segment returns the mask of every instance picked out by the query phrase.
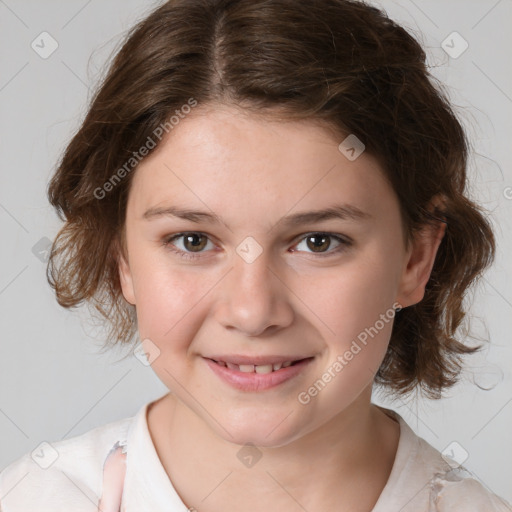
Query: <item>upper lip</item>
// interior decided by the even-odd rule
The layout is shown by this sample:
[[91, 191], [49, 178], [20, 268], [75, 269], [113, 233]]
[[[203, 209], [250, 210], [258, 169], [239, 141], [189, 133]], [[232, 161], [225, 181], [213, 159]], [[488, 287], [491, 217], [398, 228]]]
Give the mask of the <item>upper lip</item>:
[[289, 356], [277, 355], [262, 356], [254, 355], [214, 355], [212, 356], [208, 356], [207, 359], [240, 365], [265, 365], [277, 363], [291, 362], [308, 358], [314, 356], [303, 356], [287, 355]]

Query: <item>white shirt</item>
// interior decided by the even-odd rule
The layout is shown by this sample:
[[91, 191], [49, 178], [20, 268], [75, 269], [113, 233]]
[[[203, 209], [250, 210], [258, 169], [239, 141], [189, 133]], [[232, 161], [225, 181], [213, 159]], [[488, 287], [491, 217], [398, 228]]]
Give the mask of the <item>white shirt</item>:
[[[185, 512], [190, 511], [179, 497], [162, 465], [150, 436], [147, 421], [148, 402], [134, 416], [95, 428], [82, 435], [52, 443], [46, 443], [31, 453], [26, 454], [9, 465], [0, 474], [0, 512], [98, 512], [100, 499], [102, 512]], [[398, 413], [381, 407], [384, 412], [400, 423], [400, 438], [391, 474], [372, 512], [512, 512], [511, 505], [490, 492], [462, 467], [451, 469], [456, 463], [449, 464], [436, 449], [415, 434]]]

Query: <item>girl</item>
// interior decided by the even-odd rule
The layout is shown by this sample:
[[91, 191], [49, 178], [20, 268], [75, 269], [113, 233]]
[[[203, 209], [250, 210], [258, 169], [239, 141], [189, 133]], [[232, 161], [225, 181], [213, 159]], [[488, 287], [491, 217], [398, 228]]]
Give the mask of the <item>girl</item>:
[[136, 331], [142, 342], [134, 354], [151, 365], [170, 393], [140, 408], [137, 415], [47, 446], [14, 462], [0, 474], [0, 495], [2, 511], [249, 511], [506, 511], [512, 508], [461, 467], [417, 436], [398, 413], [371, 403], [372, 388], [377, 384], [400, 397], [418, 388], [433, 399], [456, 382], [462, 355], [476, 351], [455, 336], [464, 314], [462, 296], [494, 258], [494, 237], [481, 209], [466, 196], [467, 139], [447, 100], [432, 83], [420, 44], [378, 9], [354, 0], [169, 0], [135, 27], [118, 53], [81, 126], [67, 148], [49, 188], [49, 199], [65, 222], [52, 247], [47, 275], [61, 305], [71, 307], [88, 300], [110, 323], [109, 343], [131, 343]]

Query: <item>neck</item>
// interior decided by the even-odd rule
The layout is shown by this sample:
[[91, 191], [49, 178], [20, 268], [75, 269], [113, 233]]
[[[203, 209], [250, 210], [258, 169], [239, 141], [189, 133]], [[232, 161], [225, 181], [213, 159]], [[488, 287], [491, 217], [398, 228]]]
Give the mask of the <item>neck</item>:
[[323, 509], [350, 510], [371, 510], [383, 489], [391, 471], [398, 443], [399, 425], [370, 402], [371, 392], [369, 387], [350, 406], [317, 429], [280, 447], [243, 447], [220, 438], [202, 419], [170, 393], [151, 405], [148, 414], [148, 426], [162, 464], [179, 495], [186, 505], [202, 511], [240, 509], [239, 504], [244, 503], [244, 510], [274, 510], [289, 509], [294, 500], [296, 509], [318, 510]]

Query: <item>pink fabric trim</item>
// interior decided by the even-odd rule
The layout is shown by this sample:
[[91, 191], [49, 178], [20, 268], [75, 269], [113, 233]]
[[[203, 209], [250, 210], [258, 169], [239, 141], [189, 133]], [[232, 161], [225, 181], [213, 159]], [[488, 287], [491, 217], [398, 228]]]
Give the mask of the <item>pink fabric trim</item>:
[[122, 504], [123, 489], [126, 470], [126, 454], [127, 450], [126, 441], [117, 441], [107, 455], [103, 467], [103, 479], [102, 494], [98, 503], [98, 512], [124, 512], [125, 508]]

